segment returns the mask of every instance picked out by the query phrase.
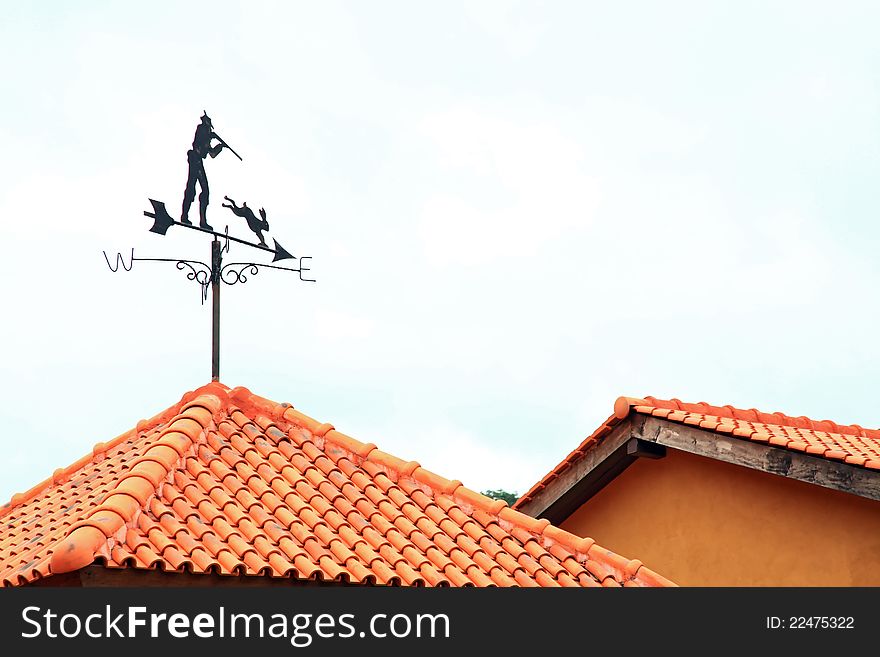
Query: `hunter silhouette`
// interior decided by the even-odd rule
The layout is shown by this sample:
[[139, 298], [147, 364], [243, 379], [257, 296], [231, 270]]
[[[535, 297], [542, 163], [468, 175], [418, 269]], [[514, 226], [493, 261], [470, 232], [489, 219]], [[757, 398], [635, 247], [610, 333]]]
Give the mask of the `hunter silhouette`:
[[[187, 152], [188, 166], [188, 176], [184, 195], [182, 208], [181, 223], [192, 225], [187, 216], [195, 195], [195, 184], [199, 183], [201, 190], [199, 197], [200, 227], [210, 230], [214, 229], [206, 222], [206, 214], [209, 198], [209, 188], [203, 162], [206, 156], [216, 157], [226, 145], [213, 131], [211, 119], [203, 112], [200, 123], [196, 129], [191, 150]], [[221, 142], [211, 146], [211, 140], [217, 140]]]
[[234, 200], [225, 195], [225, 199], [230, 203], [223, 203], [222, 206], [228, 208], [236, 215], [245, 219], [249, 228], [256, 234], [262, 246], [267, 246], [261, 231], [269, 231], [269, 226], [264, 208], [259, 209], [261, 219], [258, 219], [252, 210], [248, 207], [246, 201], [239, 207]]

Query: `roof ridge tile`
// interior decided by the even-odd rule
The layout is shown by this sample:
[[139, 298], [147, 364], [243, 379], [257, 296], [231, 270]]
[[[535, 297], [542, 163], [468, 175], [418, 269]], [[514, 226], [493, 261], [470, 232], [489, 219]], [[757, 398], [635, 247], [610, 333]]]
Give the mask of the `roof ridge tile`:
[[832, 420], [815, 420], [803, 415], [799, 416], [791, 416], [779, 411], [768, 413], [754, 408], [742, 409], [731, 405], [715, 406], [704, 402], [686, 403], [676, 399], [664, 400], [649, 396], [643, 398], [619, 397], [614, 404], [615, 415], [619, 420], [627, 417], [631, 408], [638, 406], [652, 406], [659, 409], [669, 408], [673, 406], [682, 411], [714, 416], [720, 418], [817, 431], [880, 439], [880, 429], [867, 429], [855, 423], [849, 424], [839, 424]]
[[215, 394], [219, 393], [225, 396], [228, 388], [219, 382], [213, 382], [207, 385], [184, 394], [178, 403], [157, 413], [149, 419], [142, 419], [138, 421], [134, 429], [129, 429], [107, 442], [96, 444], [91, 454], [87, 454], [66, 467], [57, 468], [51, 476], [33, 486], [25, 492], [14, 494], [8, 502], [0, 507], [0, 518], [12, 511], [15, 507], [33, 498], [38, 494], [51, 486], [64, 482], [72, 474], [90, 463], [96, 462], [95, 458], [99, 452], [104, 454], [132, 437], [140, 437], [146, 432], [168, 421], [179, 413], [186, 402], [198, 395], [193, 393], [209, 390]]
[[[50, 564], [51, 572], [55, 574], [69, 572], [85, 566], [92, 562], [108, 539], [122, 532], [124, 537], [125, 527], [133, 521], [155, 493], [161, 481], [156, 481], [155, 465], [164, 467], [168, 475], [186, 452], [183, 441], [188, 441], [190, 447], [195, 444], [199, 435], [193, 436], [193, 423], [197, 423], [203, 432], [211, 423], [223, 404], [220, 398], [213, 394], [202, 394], [185, 401], [162, 434], [162, 438], [146, 450], [143, 458], [139, 459], [97, 506], [81, 521], [70, 526], [65, 536], [53, 549]], [[175, 450], [180, 458], [172, 460], [167, 451], [160, 449], [167, 446]], [[131, 505], [130, 499], [136, 500], [138, 505]], [[151, 453], [154, 457], [146, 459]]]

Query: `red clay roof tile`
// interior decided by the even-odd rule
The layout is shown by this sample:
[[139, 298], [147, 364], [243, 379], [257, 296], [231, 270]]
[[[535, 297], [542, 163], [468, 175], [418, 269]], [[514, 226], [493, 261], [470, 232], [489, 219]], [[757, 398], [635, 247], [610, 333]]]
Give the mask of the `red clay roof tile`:
[[417, 586], [529, 586], [668, 585], [672, 583], [643, 567], [542, 521], [537, 521], [444, 477], [356, 440], [293, 409], [289, 404], [277, 404], [239, 388], [231, 390], [216, 382], [186, 394], [178, 404], [107, 443], [100, 443], [86, 456], [0, 508], [0, 583], [15, 586], [96, 563], [112, 568], [161, 569], [171, 571], [317, 579], [360, 583]]

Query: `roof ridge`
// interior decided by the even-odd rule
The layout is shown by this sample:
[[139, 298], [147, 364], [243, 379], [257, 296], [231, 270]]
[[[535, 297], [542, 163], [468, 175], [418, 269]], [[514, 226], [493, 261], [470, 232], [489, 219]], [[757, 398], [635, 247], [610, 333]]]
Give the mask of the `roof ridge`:
[[231, 401], [266, 413], [276, 420], [284, 420], [309, 431], [316, 440], [318, 447], [326, 451], [326, 442], [351, 455], [361, 468], [365, 462], [375, 464], [395, 481], [403, 476], [412, 479], [422, 488], [428, 487], [434, 495], [446, 495], [456, 502], [498, 517], [500, 521], [523, 529], [542, 542], [545, 548], [558, 542], [573, 553], [578, 560], [591, 559], [599, 561], [612, 568], [622, 581], [633, 581], [654, 586], [676, 586], [672, 582], [646, 567], [637, 559], [630, 560], [596, 544], [595, 540], [578, 536], [551, 524], [548, 519], [536, 519], [510, 507], [507, 502], [491, 498], [465, 486], [458, 480], [450, 480], [422, 467], [417, 461], [407, 461], [381, 450], [373, 443], [364, 443], [335, 429], [331, 423], [323, 423], [295, 409], [288, 403], [278, 403], [255, 394], [243, 387], [237, 387], [230, 392]]
[[187, 394], [176, 407], [177, 411], [154, 444], [149, 447], [116, 482], [115, 487], [106, 494], [100, 504], [95, 507], [80, 521], [70, 526], [64, 538], [59, 541], [52, 552], [50, 567], [53, 574], [69, 572], [83, 567], [93, 562], [112, 537], [122, 539], [126, 528], [146, 506], [169, 474], [204, 436], [204, 432], [214, 420], [215, 416], [229, 400], [225, 387], [220, 384], [210, 384]]
[[814, 420], [805, 416], [792, 416], [779, 412], [767, 413], [754, 408], [748, 409], [740, 409], [731, 405], [717, 406], [704, 402], [688, 403], [675, 398], [668, 400], [659, 399], [652, 396], [642, 398], [620, 397], [615, 401], [615, 415], [621, 419], [627, 415], [631, 407], [640, 406], [652, 406], [656, 408], [669, 409], [743, 421], [805, 429], [824, 432], [880, 439], [880, 430], [864, 428], [857, 424], [842, 425], [830, 420]]
[[0, 518], [5, 516], [18, 506], [30, 500], [51, 486], [65, 481], [76, 472], [87, 465], [94, 462], [96, 458], [102, 458], [103, 454], [134, 436], [140, 435], [162, 424], [166, 423], [179, 413], [183, 405], [200, 395], [203, 391], [216, 390], [224, 394], [229, 389], [224, 385], [218, 382], [213, 382], [184, 394], [178, 402], [147, 419], [142, 419], [138, 421], [135, 427], [126, 431], [107, 442], [99, 442], [95, 444], [91, 453], [84, 456], [65, 467], [57, 468], [52, 475], [23, 492], [13, 494], [9, 501], [0, 507]]

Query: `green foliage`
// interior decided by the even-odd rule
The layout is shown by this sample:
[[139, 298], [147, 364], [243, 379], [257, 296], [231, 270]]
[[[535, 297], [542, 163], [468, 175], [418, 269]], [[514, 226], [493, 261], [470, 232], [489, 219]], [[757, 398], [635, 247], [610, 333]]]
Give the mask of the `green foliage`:
[[482, 491], [482, 494], [493, 499], [506, 501], [505, 502], [512, 506], [519, 496], [514, 492], [509, 492], [499, 489], [497, 490], [488, 490]]

